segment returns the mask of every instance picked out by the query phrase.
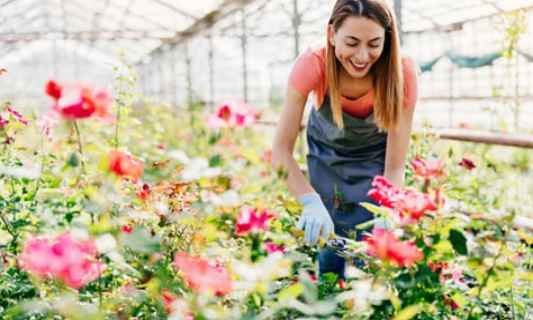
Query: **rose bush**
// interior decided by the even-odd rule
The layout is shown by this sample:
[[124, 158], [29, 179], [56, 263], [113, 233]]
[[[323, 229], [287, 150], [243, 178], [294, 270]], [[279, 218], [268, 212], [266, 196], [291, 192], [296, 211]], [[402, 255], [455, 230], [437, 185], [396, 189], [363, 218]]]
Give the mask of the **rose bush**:
[[[61, 114], [45, 133], [42, 124], [10, 104], [2, 107], [0, 131], [5, 138], [0, 157], [0, 319], [108, 319], [297, 319], [526, 319], [532, 307], [532, 234], [515, 217], [531, 214], [533, 185], [525, 185], [526, 191], [512, 189], [515, 180], [532, 173], [527, 161], [499, 159], [488, 147], [438, 141], [432, 136], [415, 136], [411, 148], [406, 187], [394, 186], [383, 177], [376, 177], [369, 194], [375, 202], [362, 204], [375, 215], [376, 219], [358, 227], [369, 231], [361, 241], [338, 237], [322, 244], [334, 248], [349, 260], [347, 279], [339, 282], [331, 273], [318, 278], [316, 271], [317, 247], [307, 247], [294, 226], [302, 209], [287, 191], [284, 172], [270, 167], [269, 130], [254, 126], [259, 113], [250, 106], [239, 103], [221, 104], [211, 115], [191, 113], [192, 121], [177, 114], [178, 110], [156, 105], [131, 108], [132, 92], [116, 92], [117, 100], [98, 98], [95, 90], [78, 92], [64, 101], [66, 87], [50, 82], [45, 90], [54, 103], [52, 109]], [[98, 117], [98, 110], [116, 122], [83, 120]], [[303, 154], [297, 160], [303, 164]]]

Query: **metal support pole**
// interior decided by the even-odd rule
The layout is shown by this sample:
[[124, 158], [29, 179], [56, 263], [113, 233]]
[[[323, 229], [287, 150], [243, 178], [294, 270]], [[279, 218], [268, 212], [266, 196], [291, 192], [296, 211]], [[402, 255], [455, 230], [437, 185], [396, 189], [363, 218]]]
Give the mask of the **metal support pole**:
[[184, 43], [186, 71], [187, 97], [187, 109], [189, 113], [190, 127], [193, 128], [194, 126], [194, 121], [195, 117], [194, 113], [193, 96], [192, 89], [193, 91], [192, 82], [192, 63], [190, 55], [189, 46], [189, 42]]
[[146, 77], [145, 69], [146, 69], [144, 64], [142, 63], [138, 65], [137, 64], [137, 68], [139, 76], [139, 86], [141, 93], [143, 96], [146, 95], [146, 81], [145, 77]]
[[57, 45], [57, 41], [55, 38], [52, 42], [53, 49], [52, 51], [53, 69], [52, 74], [53, 72], [53, 78], [56, 79], [58, 78], [58, 59], [57, 55], [58, 55]]
[[520, 114], [521, 108], [520, 93], [520, 74], [519, 69], [520, 71], [519, 60], [519, 55], [515, 50], [514, 54], [515, 62], [515, 86], [514, 95], [515, 99], [514, 104], [515, 104], [514, 113], [514, 126], [515, 132], [519, 132], [520, 124]]
[[394, 0], [394, 10], [396, 18], [398, 31], [399, 32], [400, 42], [402, 42], [403, 38], [402, 16], [402, 0]]
[[78, 52], [79, 47], [77, 45], [72, 51], [73, 55], [74, 65], [74, 79], [80, 79], [80, 70], [79, 65], [81, 61], [80, 56]]
[[190, 55], [189, 47], [189, 43], [188, 42], [183, 46], [185, 46], [186, 70], [187, 93], [187, 101], [189, 109], [190, 110], [192, 110], [193, 99], [193, 95], [192, 74], [192, 63]]
[[248, 103], [248, 86], [247, 61], [247, 35], [246, 18], [244, 8], [241, 8], [241, 26], [242, 30], [241, 39], [242, 59], [243, 77], [243, 93], [244, 101]]
[[176, 66], [177, 60], [176, 49], [175, 45], [170, 48], [171, 58], [170, 64], [171, 72], [171, 99], [174, 106], [176, 108], [178, 104], [177, 87], [178, 83], [177, 78]]
[[157, 70], [158, 80], [157, 90], [157, 94], [159, 98], [159, 102], [163, 102], [160, 100], [164, 99], [164, 78], [162, 64], [163, 56], [163, 52], [161, 52], [158, 56]]
[[301, 16], [299, 11], [299, 7], [298, 0], [293, 0], [293, 13], [292, 22], [294, 33], [294, 58], [295, 60], [298, 56], [300, 51], [300, 34]]
[[147, 64], [146, 72], [147, 74], [147, 87], [146, 85], [147, 90], [147, 92], [146, 90], [148, 96], [152, 96], [153, 94], [152, 87], [153, 89], [153, 68], [152, 66]]
[[213, 38], [211, 33], [209, 33], [207, 38], [208, 40], [208, 57], [209, 79], [209, 100], [208, 105], [209, 105], [211, 109], [213, 109], [215, 104], [215, 98], [214, 77], [214, 51]]
[[[450, 64], [449, 77], [449, 106], [448, 123], [448, 127], [452, 128], [453, 126], [454, 101], [454, 70], [455, 68], [453, 64]], [[453, 45], [451, 34], [450, 32], [447, 34], [449, 43]]]

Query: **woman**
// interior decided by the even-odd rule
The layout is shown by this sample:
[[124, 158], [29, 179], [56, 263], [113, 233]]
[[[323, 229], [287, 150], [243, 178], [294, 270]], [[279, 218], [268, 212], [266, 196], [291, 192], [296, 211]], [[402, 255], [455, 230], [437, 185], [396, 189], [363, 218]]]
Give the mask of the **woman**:
[[[367, 195], [374, 175], [383, 175], [399, 187], [403, 185], [405, 160], [408, 148], [414, 110], [417, 97], [416, 69], [412, 60], [400, 57], [399, 39], [395, 18], [385, 0], [337, 0], [327, 27], [327, 39], [325, 47], [309, 49], [298, 58], [291, 72], [285, 103], [278, 125], [273, 146], [273, 164], [277, 167], [282, 166], [288, 173], [288, 188], [304, 207], [297, 227], [305, 231], [305, 242], [315, 244], [320, 236], [327, 239], [332, 232], [345, 237], [356, 231], [354, 226], [372, 219], [372, 214], [358, 204], [372, 201]], [[304, 176], [293, 157], [293, 152], [307, 98], [312, 91], [317, 105], [311, 112], [307, 128], [309, 182]], [[345, 260], [332, 250], [325, 247], [319, 254], [319, 273], [333, 272], [344, 279]]]

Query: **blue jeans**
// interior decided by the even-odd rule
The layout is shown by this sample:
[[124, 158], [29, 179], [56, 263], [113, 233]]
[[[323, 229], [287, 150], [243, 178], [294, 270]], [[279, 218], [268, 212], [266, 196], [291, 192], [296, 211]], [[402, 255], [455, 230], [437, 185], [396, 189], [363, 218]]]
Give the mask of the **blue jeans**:
[[[327, 245], [319, 251], [318, 259], [319, 275], [322, 275], [326, 273], [333, 273], [337, 275], [337, 279], [341, 279], [345, 280], [346, 258], [337, 252], [337, 250], [344, 250], [346, 243], [343, 239], [337, 239], [333, 240], [329, 240]], [[351, 258], [350, 261], [358, 268], [362, 268], [364, 265], [364, 260], [356, 258]], [[362, 241], [363, 232], [359, 231], [360, 232], [356, 232], [356, 241]]]
[[329, 272], [337, 274], [337, 279], [345, 279], [345, 266], [346, 262], [345, 258], [339, 255], [336, 250], [326, 246], [320, 250], [318, 257], [319, 276]]

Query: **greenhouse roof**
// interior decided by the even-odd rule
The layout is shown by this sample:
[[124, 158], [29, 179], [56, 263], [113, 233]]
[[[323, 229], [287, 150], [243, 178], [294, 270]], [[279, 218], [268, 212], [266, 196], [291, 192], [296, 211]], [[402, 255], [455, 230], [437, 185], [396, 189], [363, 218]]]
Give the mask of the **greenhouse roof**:
[[519, 9], [525, 9], [533, 7], [533, 0], [466, 0], [460, 1], [438, 0], [426, 1], [428, 0], [404, 0], [402, 3], [402, 20], [404, 32], [419, 32], [437, 29], [446, 29], [452, 27], [456, 24], [502, 13]]
[[37, 42], [41, 44], [36, 47], [45, 46], [42, 40], [73, 40], [84, 43], [94, 50], [113, 55], [118, 48], [126, 50], [134, 56], [141, 56], [161, 45], [162, 40], [175, 37], [192, 26], [204, 16], [214, 11], [233, 6], [240, 1], [209, 0], [193, 1], [137, 0], [94, 0], [90, 1], [72, 0], [0, 0], [0, 17], [2, 21], [0, 28], [0, 57], [27, 47], [34, 48], [27, 44]]
[[[75, 47], [78, 53], [92, 56], [115, 57], [119, 49], [123, 49], [136, 62], [166, 42], [176, 42], [179, 38], [208, 28], [210, 23], [238, 9], [245, 4], [252, 3], [257, 4], [279, 2], [280, 6], [292, 10], [292, 0], [167, 0], [93, 0], [89, 2], [80, 0], [0, 0], [0, 17], [2, 21], [0, 28], [0, 60], [20, 61], [26, 54], [48, 48], [55, 42], [49, 40], [65, 40], [62, 45]], [[402, 0], [402, 24], [404, 32], [422, 32], [432, 30], [447, 30], [462, 22], [490, 16], [503, 12], [533, 6], [533, 0], [467, 0], [459, 1], [437, 0]], [[311, 15], [317, 19], [325, 19], [329, 13], [323, 10], [325, 4], [332, 4], [334, 0], [299, 0], [304, 10], [318, 10], [317, 14]], [[284, 32], [270, 27], [269, 32]], [[279, 28], [288, 28], [285, 24]]]

